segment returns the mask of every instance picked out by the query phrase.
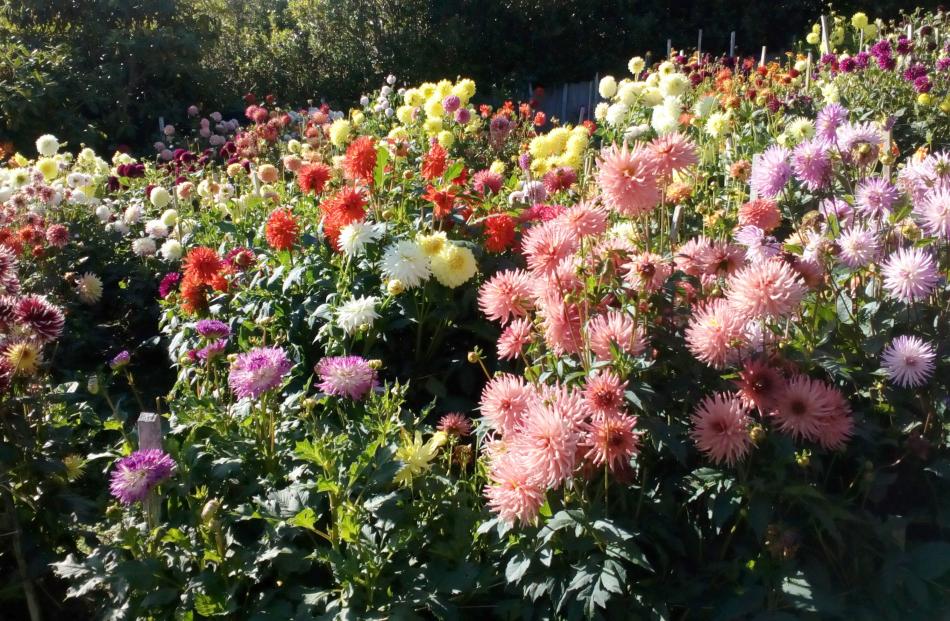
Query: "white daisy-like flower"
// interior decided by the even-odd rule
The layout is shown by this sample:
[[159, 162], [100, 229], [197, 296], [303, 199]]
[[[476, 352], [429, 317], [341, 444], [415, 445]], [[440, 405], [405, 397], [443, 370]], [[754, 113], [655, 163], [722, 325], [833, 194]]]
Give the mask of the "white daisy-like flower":
[[375, 308], [378, 299], [373, 296], [362, 296], [364, 297], [354, 298], [349, 300], [336, 309], [336, 324], [348, 334], [355, 332], [359, 327], [365, 324], [371, 325], [375, 319], [380, 317]]
[[915, 336], [898, 336], [885, 349], [882, 355], [882, 365], [888, 376], [895, 384], [905, 387], [914, 387], [923, 385], [933, 373], [935, 365], [934, 360], [936, 354], [932, 345]]
[[367, 245], [377, 240], [380, 236], [382, 232], [381, 227], [374, 224], [363, 222], [352, 222], [341, 229], [339, 237], [339, 245], [344, 254], [351, 257], [361, 255]]
[[413, 288], [420, 285], [429, 278], [431, 272], [429, 259], [418, 245], [412, 241], [404, 240], [390, 245], [385, 250], [381, 263], [381, 270], [384, 276], [390, 279], [400, 280], [406, 288]]

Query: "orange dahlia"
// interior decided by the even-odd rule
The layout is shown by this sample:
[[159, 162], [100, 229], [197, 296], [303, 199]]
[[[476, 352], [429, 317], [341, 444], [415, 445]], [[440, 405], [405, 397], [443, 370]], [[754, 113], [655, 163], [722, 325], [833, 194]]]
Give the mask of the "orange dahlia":
[[326, 199], [321, 203], [320, 208], [324, 215], [323, 226], [324, 233], [334, 249], [339, 250], [338, 240], [341, 229], [352, 222], [361, 221], [365, 218], [365, 198], [362, 192], [358, 189], [347, 186]]
[[213, 249], [204, 246], [199, 246], [188, 251], [183, 263], [184, 270], [186, 277], [191, 276], [198, 282], [205, 284], [210, 284], [212, 280], [220, 271], [223, 265], [223, 261]]
[[181, 283], [180, 289], [180, 293], [182, 301], [182, 309], [187, 313], [196, 313], [207, 308], [207, 294], [206, 285], [199, 280], [193, 273], [186, 273]]
[[265, 232], [267, 241], [270, 246], [277, 250], [290, 250], [299, 237], [300, 228], [291, 210], [286, 208], [281, 208], [272, 212], [268, 219]]

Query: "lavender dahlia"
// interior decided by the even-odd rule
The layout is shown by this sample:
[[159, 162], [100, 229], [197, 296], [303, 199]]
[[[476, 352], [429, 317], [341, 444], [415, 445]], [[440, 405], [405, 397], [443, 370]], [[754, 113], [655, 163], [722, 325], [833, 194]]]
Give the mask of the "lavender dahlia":
[[197, 322], [196, 327], [197, 332], [202, 336], [210, 340], [224, 339], [230, 336], [230, 329], [228, 325], [222, 321], [210, 319], [204, 319]]
[[109, 365], [112, 370], [119, 370], [123, 368], [129, 364], [131, 358], [130, 354], [127, 350], [123, 350], [117, 354], [109, 361]]
[[232, 391], [240, 398], [248, 397], [255, 399], [264, 393], [277, 387], [282, 383], [284, 377], [290, 370], [292, 365], [283, 349], [276, 347], [259, 347], [237, 356], [231, 366], [228, 380]]
[[891, 254], [883, 266], [884, 288], [892, 297], [907, 303], [912, 303], [928, 297], [939, 281], [939, 273], [933, 257], [928, 253], [918, 248], [902, 248]]
[[882, 355], [882, 365], [890, 380], [897, 385], [907, 387], [915, 387], [923, 385], [933, 373], [935, 366], [934, 359], [936, 355], [933, 345], [915, 336], [898, 336], [885, 349]]
[[156, 486], [170, 477], [176, 465], [175, 461], [168, 455], [160, 449], [147, 449], [135, 451], [130, 455], [118, 461], [115, 468], [111, 474], [110, 487], [111, 494], [123, 503], [128, 505], [144, 500], [148, 493]]
[[793, 172], [792, 167], [789, 163], [791, 153], [787, 148], [777, 145], [771, 145], [753, 162], [751, 174], [751, 186], [754, 192], [759, 196], [770, 198], [774, 197], [781, 192], [791, 177]]
[[356, 400], [362, 400], [376, 383], [376, 372], [365, 359], [359, 356], [324, 357], [315, 367], [315, 371], [319, 376], [321, 381], [316, 387], [323, 392], [335, 396], [343, 396]]

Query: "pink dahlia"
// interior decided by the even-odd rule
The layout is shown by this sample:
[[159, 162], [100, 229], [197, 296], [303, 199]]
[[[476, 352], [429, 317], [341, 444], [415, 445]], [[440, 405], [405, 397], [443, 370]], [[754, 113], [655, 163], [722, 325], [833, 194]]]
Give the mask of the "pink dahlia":
[[540, 485], [550, 488], [557, 488], [574, 470], [579, 434], [572, 421], [562, 416], [554, 406], [536, 402], [527, 412], [522, 422], [522, 426], [512, 440], [510, 451], [520, 459], [531, 474], [532, 479]]
[[485, 169], [475, 173], [472, 177], [472, 186], [475, 191], [483, 195], [490, 193], [498, 193], [501, 189], [503, 182], [502, 176], [487, 169]]
[[950, 189], [942, 185], [926, 196], [918, 211], [923, 229], [930, 235], [945, 239], [950, 239]]
[[900, 199], [900, 194], [897, 188], [885, 179], [874, 177], [869, 177], [860, 181], [855, 192], [856, 210], [867, 218], [879, 218], [889, 214], [893, 206]]
[[685, 332], [685, 337], [688, 349], [697, 359], [715, 368], [721, 368], [735, 361], [738, 357], [746, 341], [745, 329], [746, 321], [735, 313], [724, 299], [713, 299], [695, 311]]
[[531, 228], [524, 234], [522, 242], [522, 250], [527, 260], [528, 267], [534, 272], [544, 275], [554, 273], [561, 261], [572, 254], [578, 246], [578, 239], [573, 236], [571, 231], [556, 221], [549, 221]]
[[837, 241], [839, 252], [837, 256], [842, 263], [852, 268], [860, 268], [868, 265], [877, 258], [880, 251], [880, 245], [877, 233], [860, 225], [856, 225], [841, 234]]
[[15, 316], [16, 322], [30, 329], [36, 337], [45, 342], [53, 341], [61, 335], [65, 322], [65, 317], [62, 310], [47, 301], [44, 297], [32, 294], [23, 297], [18, 300], [15, 310]]
[[520, 318], [514, 320], [504, 329], [497, 342], [497, 349], [499, 358], [505, 360], [513, 360], [521, 356], [525, 346], [531, 342], [533, 335], [533, 324], [528, 318]]
[[488, 319], [497, 321], [503, 325], [514, 318], [527, 316], [528, 312], [533, 309], [534, 305], [532, 297], [532, 278], [525, 270], [515, 269], [498, 273], [480, 286], [478, 298], [479, 307]]
[[612, 361], [614, 347], [618, 352], [636, 356], [640, 355], [646, 349], [646, 343], [642, 330], [636, 327], [631, 316], [620, 311], [610, 310], [604, 314], [595, 316], [588, 321], [587, 328], [589, 345], [591, 350], [600, 361]]
[[777, 423], [780, 430], [794, 437], [816, 441], [820, 436], [822, 428], [828, 417], [834, 413], [836, 403], [829, 395], [828, 387], [823, 382], [800, 374], [786, 381], [784, 388], [778, 394], [771, 414]]
[[694, 142], [679, 132], [675, 132], [660, 136], [652, 140], [646, 147], [652, 158], [658, 176], [664, 179], [670, 178], [673, 173], [684, 170], [689, 167], [695, 165], [698, 161], [697, 149]]
[[622, 381], [613, 371], [607, 370], [605, 371], [594, 371], [588, 378], [583, 393], [587, 407], [595, 417], [621, 413], [624, 406], [624, 392], [628, 382]]
[[782, 317], [795, 311], [807, 291], [806, 287], [797, 273], [786, 262], [776, 259], [771, 259], [747, 266], [729, 278], [727, 283], [728, 291], [727, 299], [730, 308], [742, 318], [747, 320]]
[[831, 386], [825, 386], [826, 396], [831, 405], [830, 414], [823, 419], [818, 431], [817, 441], [822, 448], [830, 450], [836, 450], [844, 446], [849, 440], [853, 434], [854, 422], [849, 402], [845, 398], [838, 389]]
[[464, 437], [470, 435], [472, 431], [472, 427], [471, 420], [463, 414], [459, 413], [448, 413], [441, 417], [437, 426], [437, 429], [451, 436]]
[[482, 392], [480, 402], [480, 411], [489, 426], [497, 430], [507, 437], [518, 428], [529, 407], [539, 399], [534, 387], [525, 383], [520, 377], [509, 374], [497, 375], [487, 383]]
[[330, 395], [345, 397], [355, 400], [362, 400], [373, 389], [377, 382], [376, 372], [365, 359], [359, 356], [348, 356], [325, 357], [316, 365], [315, 370], [321, 381], [317, 386], [318, 390]]
[[582, 321], [580, 309], [576, 304], [550, 301], [540, 310], [543, 317], [543, 328], [545, 341], [555, 354], [560, 355], [567, 353], [577, 353], [583, 348]]
[[923, 299], [929, 296], [936, 286], [939, 280], [939, 272], [932, 256], [927, 252], [919, 248], [903, 248], [897, 250], [889, 256], [883, 266], [884, 288], [892, 297], [907, 303], [912, 303]]
[[278, 387], [292, 366], [285, 351], [278, 347], [259, 347], [237, 356], [230, 368], [228, 381], [231, 389], [237, 397], [256, 399], [266, 392]]
[[702, 255], [710, 246], [710, 242], [704, 235], [690, 239], [679, 247], [674, 255], [674, 261], [676, 268], [689, 275], [698, 277], [703, 274], [705, 268], [701, 260]]
[[750, 420], [746, 408], [737, 396], [726, 393], [719, 393], [705, 397], [691, 418], [693, 427], [690, 435], [700, 451], [717, 464], [725, 463], [731, 465], [740, 460], [748, 453], [752, 442], [749, 433]]
[[657, 181], [656, 165], [651, 154], [640, 146], [630, 150], [625, 143], [621, 149], [614, 145], [602, 151], [597, 178], [608, 207], [621, 214], [631, 216], [638, 216], [649, 212], [660, 202], [660, 193]]
[[607, 229], [607, 214], [601, 207], [589, 202], [582, 202], [566, 210], [560, 214], [557, 220], [577, 238], [599, 235]]
[[705, 247], [700, 248], [697, 257], [697, 261], [704, 274], [712, 276], [729, 276], [743, 266], [747, 252], [741, 246], [721, 241], [709, 242]]
[[136, 451], [126, 457], [119, 460], [110, 476], [110, 493], [121, 502], [128, 505], [144, 500], [152, 489], [170, 477], [176, 465], [175, 461], [160, 449], [148, 449]]
[[750, 181], [753, 192], [758, 196], [769, 198], [774, 197], [780, 193], [792, 175], [792, 168], [789, 162], [791, 154], [787, 148], [777, 145], [771, 145], [753, 161]]
[[634, 288], [639, 288], [648, 292], [654, 292], [661, 288], [672, 273], [672, 266], [668, 261], [657, 255], [647, 251], [634, 256], [629, 263], [625, 265], [627, 271], [624, 277], [625, 283]]
[[916, 387], [925, 384], [934, 371], [936, 353], [933, 345], [915, 336], [899, 336], [892, 340], [884, 350], [882, 356], [882, 365], [891, 381], [900, 386], [907, 387]]
[[636, 417], [618, 413], [595, 417], [584, 425], [584, 434], [580, 444], [586, 459], [599, 466], [606, 465], [611, 472], [621, 471], [626, 467], [629, 460], [638, 450], [639, 434], [634, 431], [637, 421]]
[[5, 293], [9, 295], [15, 295], [19, 293], [20, 289], [20, 284], [17, 273], [18, 269], [18, 262], [16, 254], [10, 248], [5, 245], [0, 244], [0, 294]]
[[492, 482], [483, 489], [489, 508], [503, 520], [511, 524], [518, 522], [525, 523], [535, 523], [538, 513], [545, 500], [545, 489], [533, 479], [531, 470], [523, 464], [521, 460], [510, 454], [503, 454], [493, 461], [489, 475]]
[[831, 176], [832, 164], [828, 144], [820, 139], [808, 139], [796, 146], [792, 154], [792, 169], [795, 176], [804, 187], [812, 191], [821, 189], [828, 185]]
[[776, 202], [771, 199], [760, 198], [748, 202], [742, 205], [739, 210], [738, 217], [739, 226], [754, 226], [759, 228], [766, 232], [769, 232], [778, 227], [782, 219]]
[[762, 413], [770, 412], [780, 391], [784, 389], [784, 380], [777, 370], [770, 366], [760, 358], [754, 358], [745, 362], [739, 373], [739, 379], [734, 381], [737, 388], [737, 394], [747, 407], [756, 408]]
[[568, 189], [577, 182], [577, 174], [572, 167], [558, 167], [545, 174], [542, 180], [547, 193], [551, 194]]
[[837, 130], [848, 120], [848, 110], [836, 103], [833, 103], [826, 106], [818, 113], [815, 124], [816, 132], [818, 137], [834, 142], [837, 138]]

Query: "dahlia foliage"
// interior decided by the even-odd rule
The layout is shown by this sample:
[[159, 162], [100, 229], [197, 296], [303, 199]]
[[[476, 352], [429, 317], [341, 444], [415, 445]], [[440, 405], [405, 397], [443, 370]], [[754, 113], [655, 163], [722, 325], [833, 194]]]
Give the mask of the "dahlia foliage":
[[[299, 109], [249, 94], [242, 122], [193, 106], [181, 123], [165, 126], [150, 155], [71, 153], [52, 134], [38, 138], [35, 157], [15, 154], [0, 172], [0, 461], [0, 483], [29, 531], [76, 596], [105, 618], [461, 618], [484, 613], [506, 618], [902, 618], [938, 618], [947, 604], [950, 544], [947, 348], [950, 316], [950, 24], [944, 13], [917, 14], [888, 25], [859, 13], [807, 34], [798, 51], [769, 62], [681, 51], [653, 66], [634, 56], [624, 78], [603, 77], [594, 116], [577, 124], [543, 114], [543, 88], [525, 103], [483, 104], [471, 79], [404, 85], [394, 75], [347, 113], [324, 106]], [[142, 410], [161, 414], [164, 449], [139, 450], [136, 422]]]

